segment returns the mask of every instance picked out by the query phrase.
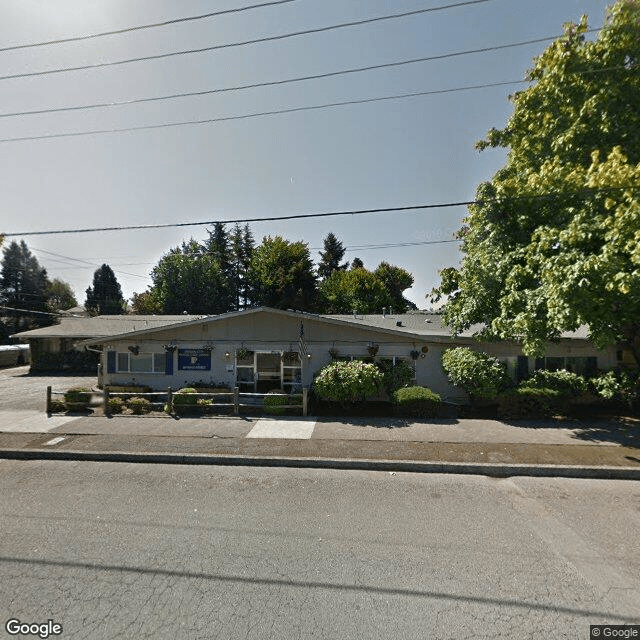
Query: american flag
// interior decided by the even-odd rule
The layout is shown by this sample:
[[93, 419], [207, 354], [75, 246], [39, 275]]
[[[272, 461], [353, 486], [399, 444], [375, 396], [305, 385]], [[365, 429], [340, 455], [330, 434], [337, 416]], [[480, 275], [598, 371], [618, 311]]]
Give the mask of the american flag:
[[298, 345], [299, 347], [299, 355], [301, 360], [307, 356], [307, 347], [305, 339], [304, 328], [303, 323], [300, 323], [300, 329]]

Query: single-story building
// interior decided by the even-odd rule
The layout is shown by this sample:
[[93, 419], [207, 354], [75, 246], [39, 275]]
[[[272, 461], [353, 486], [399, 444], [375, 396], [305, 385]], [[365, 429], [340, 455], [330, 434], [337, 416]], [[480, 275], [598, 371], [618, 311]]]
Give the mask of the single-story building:
[[98, 350], [101, 354], [101, 382], [106, 385], [145, 385], [154, 389], [179, 388], [199, 383], [214, 386], [239, 387], [241, 391], [264, 392], [274, 389], [297, 391], [311, 384], [316, 373], [334, 359], [359, 359], [374, 361], [385, 358], [407, 361], [414, 369], [416, 384], [426, 386], [448, 398], [461, 398], [463, 394], [449, 383], [441, 367], [442, 351], [457, 346], [465, 346], [484, 351], [505, 361], [514, 378], [524, 377], [537, 368], [567, 368], [580, 373], [616, 367], [619, 353], [615, 348], [597, 350], [586, 338], [586, 331], [575, 332], [548, 346], [544, 359], [524, 357], [518, 344], [506, 342], [483, 343], [472, 337], [474, 328], [454, 338], [436, 313], [357, 315], [322, 315], [263, 307], [176, 322], [162, 326], [148, 326], [81, 341], [78, 347]]
[[32, 371], [57, 371], [70, 370], [95, 372], [99, 359], [97, 354], [77, 345], [79, 341], [115, 335], [199, 319], [204, 316], [186, 315], [104, 315], [92, 317], [77, 315], [61, 317], [58, 324], [21, 332], [10, 336], [22, 342], [29, 342]]

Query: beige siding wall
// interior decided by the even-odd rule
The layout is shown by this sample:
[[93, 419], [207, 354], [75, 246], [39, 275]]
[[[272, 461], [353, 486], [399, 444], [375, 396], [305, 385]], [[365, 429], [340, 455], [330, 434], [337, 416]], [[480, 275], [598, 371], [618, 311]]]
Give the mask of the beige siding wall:
[[[298, 340], [302, 321], [308, 352], [312, 358], [305, 358], [302, 364], [302, 384], [307, 387], [312, 383], [314, 374], [331, 361], [330, 350], [334, 350], [341, 356], [368, 357], [368, 347], [372, 342], [379, 346], [377, 357], [395, 357], [409, 358], [412, 350], [421, 352], [415, 363], [417, 384], [429, 387], [446, 398], [464, 399], [464, 393], [449, 383], [441, 367], [442, 350], [457, 345], [390, 334], [376, 330], [336, 324], [306, 316], [293, 317], [276, 313], [261, 312], [216, 320], [181, 328], [170, 327], [154, 333], [152, 337], [140, 337], [105, 345], [105, 349], [125, 353], [130, 346], [136, 345], [142, 353], [165, 353], [164, 345], [173, 344], [178, 348], [168, 356], [173, 358], [173, 375], [168, 376], [163, 373], [108, 373], [105, 353], [102, 360], [105, 384], [143, 384], [155, 389], [178, 388], [200, 381], [215, 385], [234, 386], [236, 379], [235, 353], [242, 347], [254, 351], [275, 352], [298, 351]], [[597, 356], [599, 369], [616, 367], [616, 348], [598, 351], [585, 341], [571, 340], [548, 346], [546, 356]], [[206, 371], [178, 370], [178, 349], [202, 349], [207, 345], [213, 348], [211, 355], [211, 369]], [[506, 343], [479, 343], [469, 340], [460, 340], [457, 344], [463, 344], [501, 358], [522, 355], [518, 345]], [[533, 371], [535, 359], [531, 359], [529, 370]]]

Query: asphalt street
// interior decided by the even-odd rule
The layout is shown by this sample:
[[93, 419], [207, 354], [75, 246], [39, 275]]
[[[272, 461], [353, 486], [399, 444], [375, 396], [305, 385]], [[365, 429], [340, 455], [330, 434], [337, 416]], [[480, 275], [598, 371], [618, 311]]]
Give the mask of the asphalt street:
[[217, 638], [443, 638], [589, 638], [589, 623], [640, 623], [640, 486], [637, 482], [432, 475], [351, 471], [0, 460], [0, 620], [61, 623], [64, 638]]

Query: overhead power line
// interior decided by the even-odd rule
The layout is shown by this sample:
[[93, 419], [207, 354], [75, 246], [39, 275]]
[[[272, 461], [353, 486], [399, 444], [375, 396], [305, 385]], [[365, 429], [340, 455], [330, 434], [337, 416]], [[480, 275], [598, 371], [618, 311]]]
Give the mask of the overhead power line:
[[[424, 62], [437, 59], [432, 56], [424, 57], [334, 71], [291, 78], [218, 88], [126, 100], [105, 102], [71, 106], [46, 108], [19, 112], [0, 113], [0, 118], [36, 115], [81, 110], [85, 110], [123, 106], [149, 102], [154, 102], [191, 97], [198, 97], [220, 93], [232, 92], [264, 87], [281, 85], [327, 78], [343, 75], [352, 74]], [[512, 80], [429, 91], [420, 95], [426, 95], [455, 92], [500, 86], [529, 83], [529, 80]], [[600, 69], [586, 70], [571, 72], [570, 75], [580, 75], [601, 73], [628, 69], [624, 65]]]
[[2, 233], [4, 237], [68, 234], [114, 231], [123, 231], [202, 226], [211, 226], [217, 223], [226, 224], [281, 221], [300, 219], [320, 218], [340, 216], [350, 216], [366, 214], [393, 213], [474, 205], [480, 205], [490, 202], [501, 202], [551, 199], [560, 196], [578, 196], [596, 193], [607, 193], [619, 191], [640, 191], [640, 187], [634, 186], [627, 187], [606, 187], [594, 189], [589, 188], [574, 192], [559, 192], [503, 198], [487, 198], [479, 200], [461, 201], [403, 206], [315, 213], [264, 217], [240, 218], [191, 222], [103, 227], [57, 230]]
[[[69, 261], [77, 262], [87, 266], [80, 267], [83, 268], [99, 268], [101, 265], [81, 259], [52, 252], [32, 247], [33, 251], [64, 259]], [[134, 277], [145, 278], [147, 277], [139, 274], [135, 274], [127, 272], [114, 270], [115, 273], [117, 273]]]
[[116, 227], [100, 227], [92, 228], [25, 232], [19, 233], [4, 233], [4, 237], [63, 234], [134, 230], [204, 226], [213, 226], [216, 222], [224, 224], [257, 222], [291, 220], [295, 219], [316, 218], [349, 215], [359, 215], [367, 213], [374, 213], [393, 212], [461, 206], [473, 204], [473, 201], [437, 204], [416, 205], [401, 207], [371, 209], [317, 213], [311, 214], [298, 214], [286, 216], [276, 216], [265, 218], [250, 218], [193, 222], [122, 226]]
[[61, 314], [58, 313], [42, 312], [40, 311], [20, 309], [9, 307], [4, 306], [0, 306], [0, 309], [5, 310], [18, 312], [50, 316], [57, 317]]
[[271, 36], [204, 47], [126, 59], [85, 65], [22, 73], [0, 76], [0, 80], [5, 80], [94, 69], [153, 60], [163, 59], [176, 56], [196, 54], [237, 47], [241, 47], [255, 44], [282, 40], [290, 38], [348, 28], [361, 25], [407, 17], [420, 14], [487, 2], [492, 0], [468, 0], [463, 2], [403, 12], [354, 21]]
[[416, 97], [449, 93], [523, 83], [528, 81], [508, 81], [446, 89], [415, 92], [344, 101], [258, 112], [253, 113], [194, 120], [170, 122], [151, 125], [142, 125], [129, 127], [106, 129], [97, 129], [74, 132], [45, 134], [32, 136], [24, 136], [0, 139], [0, 143], [20, 142], [38, 140], [108, 134], [177, 127], [182, 126], [212, 124], [216, 123], [280, 115], [291, 113], [317, 110], [377, 102], [406, 99]]
[[52, 45], [86, 40], [127, 33], [142, 30], [199, 20], [261, 8], [289, 3], [297, 0], [274, 0], [268, 2], [235, 8], [221, 10], [199, 15], [167, 20], [159, 22], [85, 35], [58, 39], [47, 41], [17, 45], [8, 46], [0, 48], [0, 52], [10, 51]]

